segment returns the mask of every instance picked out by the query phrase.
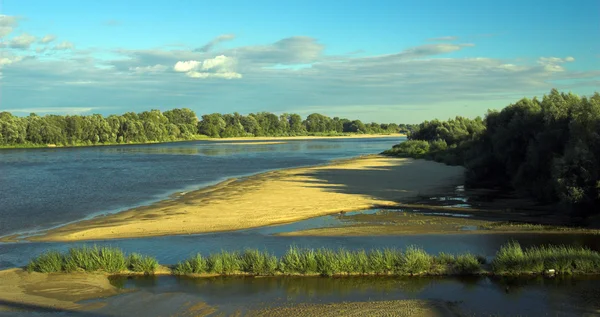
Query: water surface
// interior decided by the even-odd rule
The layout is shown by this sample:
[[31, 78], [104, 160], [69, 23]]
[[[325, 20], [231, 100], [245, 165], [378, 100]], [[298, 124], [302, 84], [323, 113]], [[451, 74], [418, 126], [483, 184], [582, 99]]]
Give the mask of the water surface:
[[378, 153], [400, 142], [406, 138], [377, 138], [373, 139], [336, 139], [294, 140], [281, 144], [258, 144], [244, 145], [239, 143], [203, 141], [142, 145], [70, 148], [0, 150], [0, 236], [51, 227], [95, 215], [123, 210], [161, 200], [176, 192], [193, 190], [233, 177], [243, 176], [276, 169], [322, 164], [337, 159]]

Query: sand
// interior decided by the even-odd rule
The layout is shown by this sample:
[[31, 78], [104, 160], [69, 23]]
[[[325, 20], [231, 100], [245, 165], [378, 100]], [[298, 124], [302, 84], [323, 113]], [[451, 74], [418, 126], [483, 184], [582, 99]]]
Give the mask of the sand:
[[111, 285], [106, 275], [102, 274], [76, 273], [54, 273], [50, 274], [34, 273], [29, 273], [21, 269], [0, 270], [0, 311], [6, 311], [21, 310], [45, 312], [57, 311], [74, 311], [100, 308], [103, 304], [99, 302], [84, 304], [76, 303], [83, 300], [107, 297], [118, 294], [118, 289]]
[[350, 139], [371, 138], [402, 137], [406, 137], [406, 134], [401, 134], [398, 133], [394, 134], [354, 134], [338, 136], [300, 136], [278, 137], [243, 137], [221, 138], [208, 138], [202, 140], [217, 141], [245, 141], [252, 140], [257, 141], [280, 140], [302, 140], [325, 139]]
[[381, 206], [395, 206], [405, 200], [418, 195], [430, 195], [447, 191], [448, 187], [463, 183], [463, 167], [453, 167], [430, 161], [386, 157], [375, 155], [337, 162], [327, 165], [274, 171], [240, 179], [231, 179], [216, 185], [148, 206], [133, 209], [119, 213], [71, 224], [28, 239], [35, 241], [69, 241], [175, 235], [226, 231], [292, 222], [323, 215], [371, 208]]

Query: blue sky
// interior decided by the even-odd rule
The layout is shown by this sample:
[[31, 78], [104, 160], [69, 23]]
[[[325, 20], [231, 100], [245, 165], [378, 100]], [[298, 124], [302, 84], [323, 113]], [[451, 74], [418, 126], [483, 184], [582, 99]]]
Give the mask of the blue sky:
[[1, 71], [0, 108], [20, 115], [54, 113], [67, 114], [112, 113], [189, 107], [199, 115], [215, 112], [293, 112], [305, 115], [315, 112], [367, 121], [416, 123], [426, 119], [484, 115], [488, 108], [499, 109], [525, 96], [543, 95], [553, 88], [588, 95], [600, 88], [600, 2], [596, 0], [562, 1], [256, 1], [91, 1], [66, 1], [0, 0]]

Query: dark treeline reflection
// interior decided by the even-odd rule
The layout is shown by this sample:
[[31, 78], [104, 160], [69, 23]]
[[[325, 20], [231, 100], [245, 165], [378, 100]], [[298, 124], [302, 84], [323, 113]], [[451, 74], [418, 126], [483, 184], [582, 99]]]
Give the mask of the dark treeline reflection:
[[58, 145], [80, 145], [159, 142], [196, 139], [205, 136], [216, 138], [266, 136], [340, 135], [345, 133], [376, 134], [407, 132], [413, 127], [411, 125], [391, 123], [364, 123], [359, 120], [352, 120], [336, 117], [332, 118], [316, 113], [310, 114], [304, 119], [298, 114], [282, 114], [278, 116], [269, 112], [252, 113], [246, 116], [238, 113], [228, 114], [217, 113], [204, 115], [199, 120], [192, 110], [185, 108], [165, 111], [154, 110], [137, 113], [129, 112], [122, 115], [111, 115], [107, 117], [97, 114], [84, 116], [76, 115], [53, 115], [39, 116], [33, 113], [26, 117], [17, 117], [8, 112], [0, 112], [0, 146], [11, 147], [53, 144]]
[[460, 117], [446, 121], [433, 120], [420, 123], [408, 137], [409, 141], [397, 145], [386, 153], [393, 155], [427, 158], [446, 163], [464, 165], [467, 169], [467, 180], [474, 185], [502, 186], [514, 189], [543, 203], [557, 204], [560, 210], [573, 216], [584, 217], [600, 213], [600, 94], [596, 93], [588, 98], [553, 90], [540, 100], [524, 98], [500, 111], [489, 111], [484, 118], [469, 119]]

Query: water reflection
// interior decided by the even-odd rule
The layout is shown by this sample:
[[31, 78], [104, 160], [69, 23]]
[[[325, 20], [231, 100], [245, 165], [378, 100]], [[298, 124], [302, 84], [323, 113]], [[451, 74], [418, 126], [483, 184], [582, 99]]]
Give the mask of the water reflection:
[[[588, 313], [598, 313], [600, 303], [587, 294], [597, 295], [600, 284], [600, 277], [559, 277], [550, 279], [541, 277], [521, 278], [499, 278], [477, 277], [460, 278], [444, 277], [353, 277], [328, 278], [312, 277], [236, 277], [196, 278], [166, 276], [160, 277], [117, 278], [112, 283], [128, 290], [134, 289], [139, 292], [126, 295], [129, 305], [137, 305], [148, 294], [177, 293], [177, 297], [192, 298], [218, 308], [223, 312], [238, 312], [267, 304], [271, 306], [304, 303], [326, 303], [356, 301], [368, 301], [410, 299], [426, 299], [456, 304], [461, 311], [469, 315], [495, 314], [506, 315], [547, 315], [564, 314], [578, 316]], [[109, 299], [106, 306], [111, 308], [113, 299]]]

